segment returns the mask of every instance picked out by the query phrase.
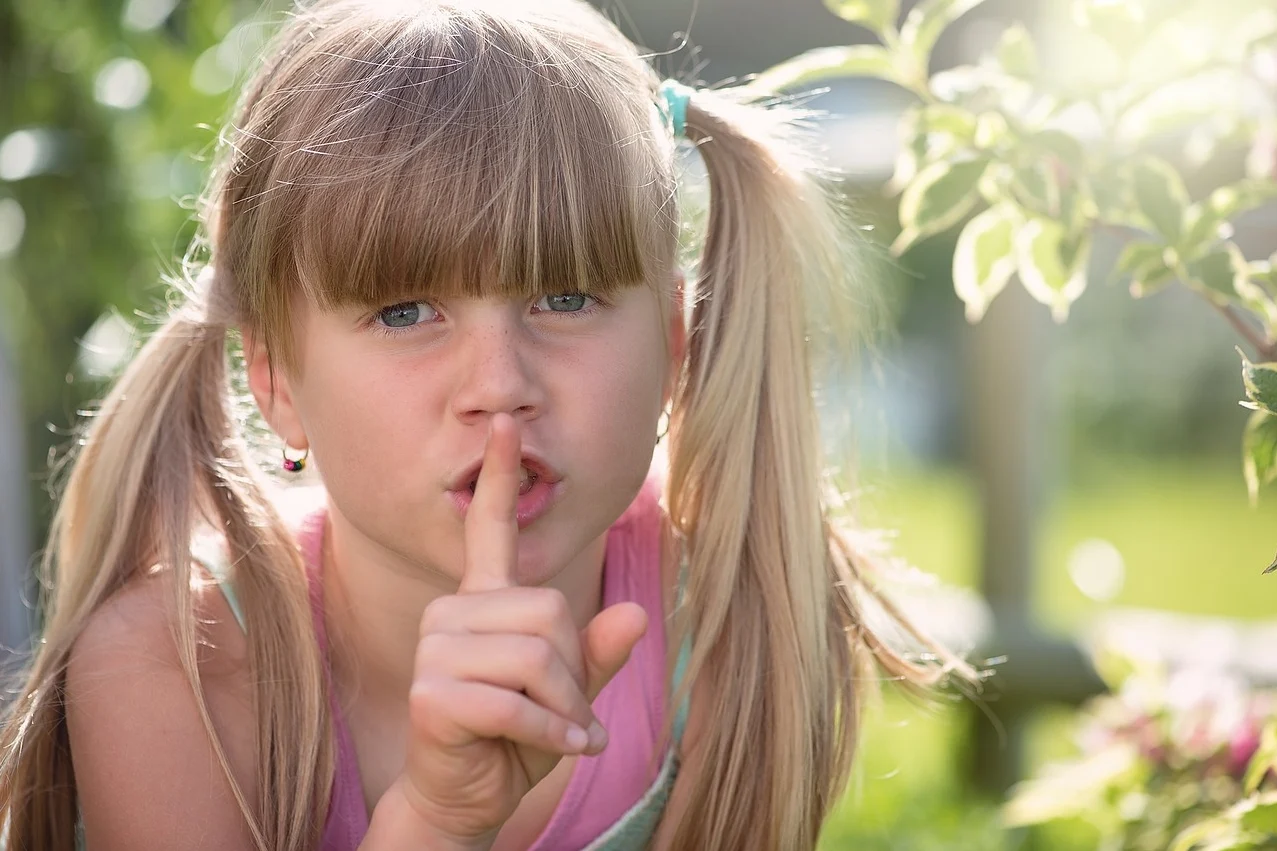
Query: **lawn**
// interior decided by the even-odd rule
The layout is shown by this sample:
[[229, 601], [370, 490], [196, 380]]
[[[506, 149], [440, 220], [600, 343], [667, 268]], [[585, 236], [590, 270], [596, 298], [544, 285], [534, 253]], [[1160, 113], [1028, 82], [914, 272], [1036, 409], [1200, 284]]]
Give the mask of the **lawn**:
[[[1042, 518], [1035, 589], [1035, 612], [1046, 627], [1062, 631], [1077, 627], [1108, 605], [1158, 608], [1181, 612], [1251, 619], [1277, 618], [1277, 576], [1260, 576], [1277, 549], [1277, 490], [1262, 495], [1257, 507], [1249, 505], [1238, 462], [1225, 460], [1154, 465], [1147, 461], [1112, 460], [1069, 471], [1070, 481], [1060, 483]], [[1025, 844], [997, 834], [994, 802], [979, 802], [964, 794], [959, 745], [966, 715], [947, 706], [919, 707], [890, 695], [864, 726], [861, 754], [848, 796], [825, 830], [822, 851], [911, 851], [1031, 848], [1072, 851], [1093, 847], [1084, 829], [1056, 830]], [[977, 513], [972, 483], [958, 471], [897, 470], [865, 481], [861, 512], [868, 524], [898, 529], [897, 552], [914, 564], [956, 585], [974, 585], [978, 565]], [[1069, 573], [1070, 557], [1087, 541], [1107, 541], [1106, 552], [1120, 554], [1119, 582], [1110, 577], [1101, 602], [1082, 592]], [[1048, 709], [1036, 722], [1029, 749], [1034, 764], [1070, 754], [1068, 712]]]

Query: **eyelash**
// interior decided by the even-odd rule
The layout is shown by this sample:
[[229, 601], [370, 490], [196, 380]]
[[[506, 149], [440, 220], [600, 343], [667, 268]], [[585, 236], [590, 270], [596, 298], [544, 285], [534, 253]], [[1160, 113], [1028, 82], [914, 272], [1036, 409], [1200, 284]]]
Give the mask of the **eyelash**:
[[[371, 314], [366, 320], [364, 324], [374, 332], [387, 337], [394, 337], [417, 330], [430, 322], [403, 327], [394, 328], [383, 324], [377, 321], [379, 316], [385, 311], [402, 304], [425, 304], [438, 311], [431, 303], [425, 300], [416, 302], [398, 302], [381, 308]], [[552, 293], [546, 297], [573, 295], [583, 295], [594, 303], [578, 311], [570, 312], [540, 311], [544, 313], [576, 319], [590, 316], [611, 306], [608, 302], [596, 295], [581, 293]]]

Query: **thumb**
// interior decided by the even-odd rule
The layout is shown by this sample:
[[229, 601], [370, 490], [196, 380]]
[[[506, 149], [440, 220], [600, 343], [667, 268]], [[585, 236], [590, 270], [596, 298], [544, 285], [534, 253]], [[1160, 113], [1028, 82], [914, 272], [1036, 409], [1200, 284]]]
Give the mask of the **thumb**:
[[630, 602], [616, 604], [598, 613], [582, 632], [582, 646], [584, 657], [586, 677], [585, 697], [591, 702], [624, 665], [636, 644], [646, 632], [648, 621], [647, 613], [640, 604]]

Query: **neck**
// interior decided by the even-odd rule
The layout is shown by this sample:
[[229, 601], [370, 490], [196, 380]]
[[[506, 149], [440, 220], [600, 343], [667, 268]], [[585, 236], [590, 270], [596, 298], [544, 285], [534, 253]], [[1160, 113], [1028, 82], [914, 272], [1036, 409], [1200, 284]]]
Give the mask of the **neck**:
[[[403, 558], [378, 546], [355, 530], [330, 503], [322, 553], [322, 578], [330, 657], [336, 683], [346, 688], [356, 688], [361, 697], [389, 703], [406, 702], [412, 680], [420, 620], [427, 606], [435, 599], [458, 592], [458, 581], [439, 568], [406, 563]], [[595, 540], [546, 584], [564, 593], [578, 629], [583, 629], [602, 607], [602, 576], [607, 533]]]

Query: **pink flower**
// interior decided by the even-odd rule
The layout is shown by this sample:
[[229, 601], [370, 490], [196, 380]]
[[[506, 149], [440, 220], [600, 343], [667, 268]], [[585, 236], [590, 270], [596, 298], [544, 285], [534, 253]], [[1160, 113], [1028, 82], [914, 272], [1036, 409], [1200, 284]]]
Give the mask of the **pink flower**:
[[1244, 775], [1251, 760], [1259, 746], [1261, 737], [1261, 728], [1257, 718], [1249, 714], [1243, 721], [1234, 734], [1229, 744], [1228, 759], [1228, 771], [1232, 776], [1240, 778]]

